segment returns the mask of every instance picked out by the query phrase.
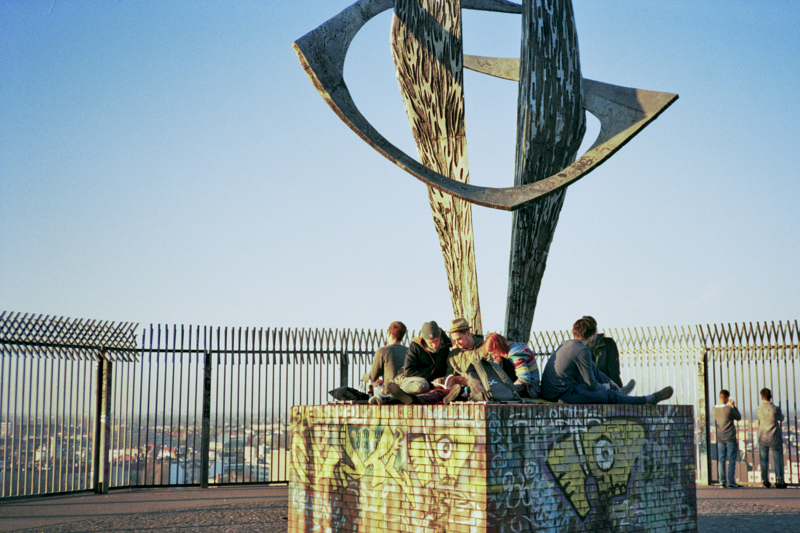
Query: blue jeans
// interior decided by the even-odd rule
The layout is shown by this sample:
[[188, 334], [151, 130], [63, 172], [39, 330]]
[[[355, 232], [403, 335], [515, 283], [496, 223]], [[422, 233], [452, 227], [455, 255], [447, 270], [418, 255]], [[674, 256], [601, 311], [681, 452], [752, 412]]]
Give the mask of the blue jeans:
[[582, 382], [575, 385], [559, 398], [564, 402], [574, 404], [642, 404], [646, 403], [646, 397], [642, 396], [626, 396], [614, 390], [608, 390], [604, 389], [596, 391], [589, 390], [587, 386]]
[[[731, 486], [735, 484], [735, 475], [736, 463], [738, 459], [738, 441], [723, 443], [717, 443], [718, 465], [719, 478], [721, 486]], [[726, 460], [727, 462], [727, 477], [726, 474]]]
[[769, 478], [769, 469], [768, 465], [769, 451], [772, 450], [774, 466], [776, 477], [776, 484], [784, 484], [783, 449], [782, 442], [773, 446], [759, 446], [760, 452], [761, 474], [762, 481], [767, 481]]

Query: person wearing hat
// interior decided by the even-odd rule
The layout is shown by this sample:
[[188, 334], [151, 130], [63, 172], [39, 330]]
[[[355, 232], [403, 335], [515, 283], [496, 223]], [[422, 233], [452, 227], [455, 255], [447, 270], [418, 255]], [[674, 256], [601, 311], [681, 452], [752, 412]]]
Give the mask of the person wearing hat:
[[[494, 360], [493, 356], [486, 351], [484, 344], [484, 339], [482, 335], [472, 333], [469, 323], [463, 318], [457, 318], [450, 322], [449, 330], [454, 347], [448, 358], [448, 374], [459, 376], [458, 382], [461, 386], [466, 385], [466, 374], [471, 363], [476, 359]], [[503, 370], [508, 376], [515, 376], [515, 371], [513, 364], [504, 358], [500, 363]]]
[[391, 395], [405, 403], [409, 399], [407, 395], [418, 395], [426, 393], [431, 390], [431, 384], [436, 378], [445, 377], [447, 370], [447, 359], [452, 344], [449, 338], [439, 327], [435, 320], [423, 324], [419, 336], [413, 339], [407, 351], [403, 367], [401, 371], [394, 381], [387, 386], [387, 390]]
[[[486, 355], [482, 349], [484, 340], [483, 336], [472, 333], [471, 328], [467, 320], [463, 318], [455, 318], [449, 325], [448, 332], [451, 336], [454, 347], [448, 358], [448, 373], [457, 375], [462, 377], [466, 375], [467, 369], [473, 360], [482, 358]], [[466, 385], [466, 378], [463, 383], [459, 384]]]

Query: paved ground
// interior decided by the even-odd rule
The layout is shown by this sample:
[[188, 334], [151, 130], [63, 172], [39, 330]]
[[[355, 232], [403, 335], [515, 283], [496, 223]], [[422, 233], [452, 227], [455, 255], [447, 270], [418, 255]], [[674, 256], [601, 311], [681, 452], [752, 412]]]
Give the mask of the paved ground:
[[[107, 495], [86, 494], [11, 501], [0, 504], [0, 531], [34, 533], [149, 532], [164, 531], [226, 533], [286, 532], [287, 488], [283, 486], [263, 487], [235, 487], [135, 490], [115, 491]], [[699, 529], [700, 533], [787, 533], [800, 532], [800, 489], [772, 490], [760, 488], [726, 489], [700, 487], [698, 491]]]
[[287, 526], [287, 486], [251, 486], [239, 488], [235, 487], [129, 490], [113, 491], [106, 495], [85, 494], [0, 502], [0, 531], [34, 533], [145, 532], [168, 531], [222, 533], [286, 532]]
[[699, 532], [704, 533], [800, 533], [800, 488], [789, 488], [784, 490], [756, 488], [729, 489], [698, 487]]

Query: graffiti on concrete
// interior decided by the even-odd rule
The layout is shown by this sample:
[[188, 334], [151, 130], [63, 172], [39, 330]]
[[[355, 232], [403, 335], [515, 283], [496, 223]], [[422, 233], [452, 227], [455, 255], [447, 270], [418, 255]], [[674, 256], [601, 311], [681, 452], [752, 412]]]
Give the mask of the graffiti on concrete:
[[[486, 516], [471, 496], [469, 475], [465, 477], [464, 467], [481, 447], [476, 440], [472, 421], [461, 418], [459, 427], [408, 428], [390, 424], [379, 418], [352, 423], [345, 421], [337, 427], [310, 417], [308, 411], [294, 415], [291, 428], [292, 476], [290, 500], [293, 506], [314, 529], [337, 531], [338, 526], [348, 531], [369, 526], [363, 522], [369, 516], [391, 517], [395, 508], [407, 503], [413, 510], [412, 516], [399, 517], [401, 531], [417, 531], [423, 527], [434, 532], [447, 530], [448, 524], [464, 522], [478, 515]], [[313, 487], [313, 496], [309, 494], [308, 486]], [[348, 505], [342, 506], [343, 497]]]
[[491, 527], [497, 533], [615, 530], [625, 532], [696, 531], [696, 506], [691, 407], [658, 406], [630, 411], [621, 406], [507, 405], [466, 404], [461, 406], [399, 407], [392, 409], [335, 405], [294, 408], [291, 432], [290, 532], [315, 531], [466, 531]]
[[538, 407], [537, 417], [524, 409], [493, 410], [487, 413], [487, 453], [490, 467], [489, 478], [496, 481], [488, 485], [488, 519], [498, 524], [497, 533], [556, 532], [568, 529], [591, 531], [612, 525], [614, 531], [696, 531], [696, 508], [694, 488], [694, 459], [691, 435], [693, 421], [683, 413], [671, 415], [671, 406], [659, 407], [662, 416], [656, 417], [627, 412], [621, 407], [604, 407], [569, 405]]
[[[598, 425], [587, 427], [585, 431], [566, 433], [553, 442], [549, 449], [546, 464], [562, 493], [580, 518], [584, 519], [592, 509], [594, 499], [598, 502], [607, 502], [628, 495], [634, 467], [641, 454], [645, 433], [644, 426], [636, 420], [620, 419], [613, 419]], [[567, 457], [577, 458], [577, 461], [566, 461]]]

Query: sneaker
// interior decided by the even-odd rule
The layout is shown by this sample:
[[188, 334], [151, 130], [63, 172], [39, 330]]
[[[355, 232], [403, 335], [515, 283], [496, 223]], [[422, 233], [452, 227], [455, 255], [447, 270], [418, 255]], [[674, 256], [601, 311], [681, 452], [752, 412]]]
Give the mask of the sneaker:
[[778, 489], [785, 489], [787, 488], [787, 484], [784, 482], [779, 482], [775, 484], [775, 488]]
[[414, 404], [416, 400], [416, 397], [405, 392], [395, 383], [390, 383], [386, 388], [389, 394], [393, 397], [400, 401], [404, 404], [409, 405]]
[[443, 402], [446, 405], [450, 403], [456, 399], [460, 395], [462, 388], [460, 384], [455, 384], [450, 390], [446, 396], [444, 397]]
[[621, 388], [619, 392], [624, 395], [629, 395], [630, 393], [634, 388], [636, 384], [635, 380], [631, 379], [626, 385]]
[[660, 402], [671, 398], [674, 392], [673, 387], [669, 386], [661, 390], [646, 397], [646, 401], [645, 403], [649, 404], [654, 405]]
[[743, 488], [742, 486], [735, 483], [725, 486], [727, 487], [725, 488]]
[[369, 398], [369, 404], [374, 405], [382, 405], [383, 403], [382, 399], [380, 395], [375, 395]]
[[[767, 480], [763, 480], [762, 483], [763, 486], [767, 488], [769, 488], [772, 486], [770, 482]], [[777, 484], [776, 485], [777, 487]]]

